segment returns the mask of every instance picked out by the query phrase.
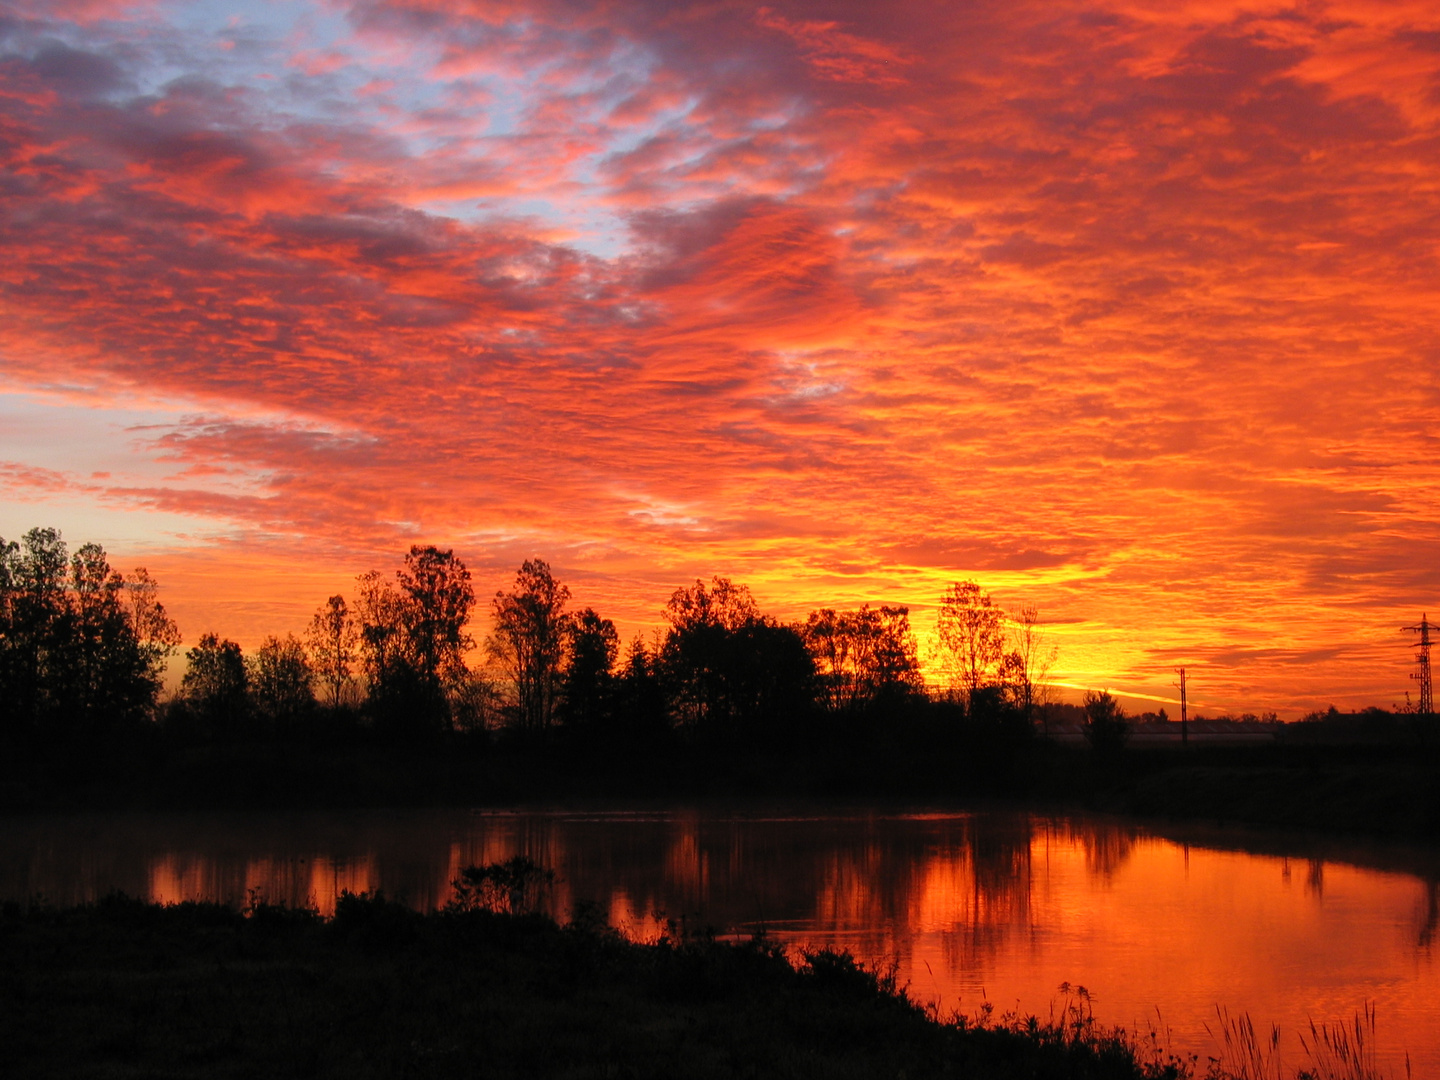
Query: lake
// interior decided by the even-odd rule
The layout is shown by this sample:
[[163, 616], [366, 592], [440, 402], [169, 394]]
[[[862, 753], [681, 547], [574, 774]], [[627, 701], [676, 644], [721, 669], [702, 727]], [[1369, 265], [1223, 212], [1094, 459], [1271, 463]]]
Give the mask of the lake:
[[203, 898], [241, 904], [251, 895], [331, 911], [339, 891], [382, 891], [423, 910], [443, 904], [461, 867], [524, 855], [557, 871], [552, 910], [562, 918], [579, 903], [596, 904], [612, 924], [637, 939], [654, 939], [667, 919], [712, 925], [724, 934], [764, 931], [788, 943], [845, 947], [869, 962], [896, 963], [914, 998], [971, 1014], [987, 1001], [997, 1009], [1047, 1015], [1065, 983], [1087, 987], [1098, 1020], [1134, 1028], [1162, 1027], [1177, 1051], [1215, 1053], [1216, 1006], [1251, 1017], [1262, 1033], [1280, 1024], [1289, 1071], [1304, 1062], [1296, 1036], [1310, 1023], [1348, 1021], [1368, 1003], [1375, 1005], [1380, 1059], [1401, 1077], [1407, 1051], [1415, 1077], [1440, 1077], [1440, 975], [1435, 954], [1440, 908], [1440, 851], [1241, 830], [1156, 830], [1116, 819], [1029, 813], [710, 807], [639, 811], [421, 811], [267, 814], [82, 815], [0, 820], [0, 896], [73, 905], [116, 889], [161, 902]]

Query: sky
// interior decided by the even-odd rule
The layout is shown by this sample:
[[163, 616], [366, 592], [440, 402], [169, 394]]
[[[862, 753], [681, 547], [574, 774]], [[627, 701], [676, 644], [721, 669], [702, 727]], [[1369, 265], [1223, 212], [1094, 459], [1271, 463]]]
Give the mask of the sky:
[[1212, 714], [1402, 705], [1414, 659], [1403, 627], [1440, 608], [1440, 448], [1430, 431], [1440, 394], [1440, 8], [1429, 2], [1010, 0], [797, 3], [424, 0], [0, 0], [0, 537], [48, 524], [153, 573], [188, 645], [210, 629], [254, 647], [265, 634], [300, 630], [320, 602], [419, 543], [452, 547], [471, 569], [482, 603], [535, 556], [626, 635], [655, 626], [674, 588], [718, 573], [749, 585], [764, 611], [793, 620], [820, 606], [907, 604], [924, 646], [946, 584], [975, 579], [1005, 608], [1034, 604], [1059, 652], [1053, 679], [1167, 705], [1184, 665], [1194, 705]]

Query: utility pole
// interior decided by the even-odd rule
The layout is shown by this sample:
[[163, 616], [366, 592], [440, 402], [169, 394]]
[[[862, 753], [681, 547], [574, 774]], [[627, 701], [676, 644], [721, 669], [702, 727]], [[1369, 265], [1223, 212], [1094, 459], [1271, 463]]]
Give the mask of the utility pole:
[[1187, 685], [1185, 667], [1176, 669], [1180, 678], [1178, 685], [1180, 692], [1180, 703], [1182, 747], [1188, 747]]
[[1433, 706], [1430, 655], [1431, 642], [1430, 633], [1431, 627], [1425, 614], [1422, 614], [1422, 619], [1419, 625], [1402, 627], [1402, 630], [1419, 633], [1420, 639], [1416, 646], [1416, 657], [1418, 672], [1410, 674], [1410, 678], [1419, 682], [1419, 694], [1418, 713], [1424, 717], [1433, 714]]

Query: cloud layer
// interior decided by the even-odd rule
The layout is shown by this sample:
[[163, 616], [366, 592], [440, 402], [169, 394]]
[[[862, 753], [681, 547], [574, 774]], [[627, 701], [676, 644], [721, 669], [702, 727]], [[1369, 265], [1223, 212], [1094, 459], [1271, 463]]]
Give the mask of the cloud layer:
[[149, 559], [187, 618], [247, 635], [296, 624], [322, 597], [289, 595], [294, 583], [362, 571], [418, 540], [454, 544], [495, 588], [523, 556], [546, 555], [588, 601], [633, 626], [651, 623], [674, 585], [713, 572], [747, 580], [770, 609], [794, 617], [821, 603], [910, 602], [922, 627], [947, 581], [974, 576], [1005, 602], [1034, 601], [1054, 624], [1067, 681], [1165, 696], [1180, 664], [1215, 708], [1295, 711], [1329, 703], [1390, 705], [1406, 689], [1405, 625], [1440, 595], [1440, 454], [1432, 437], [1440, 346], [1440, 18], [1424, 3], [599, 4], [568, 0], [261, 5], [210, 23], [201, 5], [89, 1], [0, 5], [0, 374], [29, 409], [151, 410], [164, 420], [128, 428], [129, 466], [82, 468], [58, 441], [27, 445], [0, 469], [8, 536], [67, 499], [153, 523]]

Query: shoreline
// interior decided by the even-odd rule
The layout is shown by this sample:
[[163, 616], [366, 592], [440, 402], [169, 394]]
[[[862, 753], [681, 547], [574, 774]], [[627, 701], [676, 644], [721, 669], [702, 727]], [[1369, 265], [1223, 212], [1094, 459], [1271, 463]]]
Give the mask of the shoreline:
[[571, 801], [669, 805], [679, 802], [758, 801], [968, 806], [1001, 805], [1108, 813], [1156, 825], [1248, 826], [1313, 833], [1331, 837], [1440, 845], [1440, 758], [1403, 747], [1285, 746], [1134, 750], [1103, 758], [1086, 750], [1037, 742], [1007, 753], [954, 753], [949, 767], [942, 752], [924, 758], [902, 748], [866, 756], [794, 752], [778, 757], [684, 747], [657, 752], [598, 752], [588, 747], [503, 747], [458, 741], [447, 744], [399, 748], [379, 743], [332, 745], [265, 743], [129, 746], [79, 757], [8, 754], [0, 775], [0, 817], [69, 812], [251, 810], [510, 807]]
[[349, 896], [327, 920], [308, 910], [253, 903], [243, 911], [212, 904], [153, 905], [113, 895], [95, 904], [62, 910], [4, 905], [0, 920], [0, 1006], [8, 1021], [7, 1058], [24, 1075], [73, 1077], [164, 1072], [196, 1076], [470, 1076], [669, 1077], [944, 1076], [1180, 1080], [1193, 1064], [1167, 1057], [1157, 1042], [1095, 1024], [1082, 994], [1053, 1020], [940, 1017], [911, 1000], [890, 971], [866, 969], [847, 954], [823, 950], [792, 955], [763, 937], [729, 944], [702, 935], [640, 945], [584, 922], [563, 927], [541, 916], [459, 905], [423, 916], [377, 896]]

